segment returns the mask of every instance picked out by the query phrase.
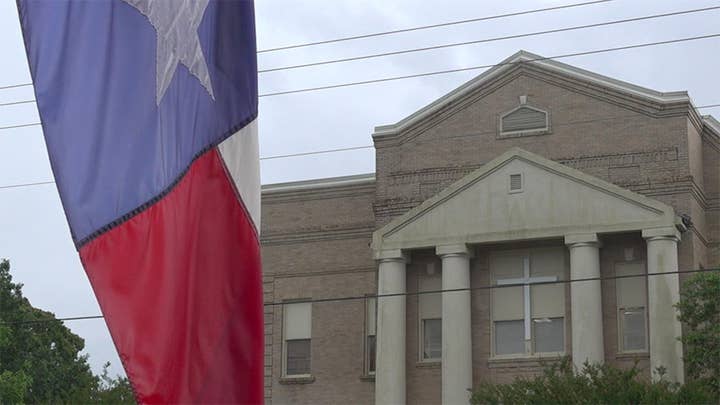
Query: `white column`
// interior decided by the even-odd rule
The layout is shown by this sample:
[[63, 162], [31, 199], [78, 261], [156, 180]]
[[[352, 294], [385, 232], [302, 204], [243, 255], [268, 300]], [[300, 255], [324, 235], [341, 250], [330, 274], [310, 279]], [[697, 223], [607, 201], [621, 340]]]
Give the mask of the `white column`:
[[[472, 385], [472, 354], [471, 331], [471, 303], [469, 290], [442, 293], [442, 361], [441, 365], [442, 377], [442, 405], [468, 404]], [[442, 290], [470, 289], [470, 253], [465, 245], [453, 245], [436, 247], [436, 253], [442, 258]]]
[[[682, 343], [676, 339], [682, 334], [681, 324], [677, 317], [677, 313], [673, 305], [679, 301], [679, 274], [648, 276], [648, 288], [649, 346], [652, 377], [656, 381], [661, 377], [657, 372], [657, 368], [662, 366], [666, 371], [665, 379], [675, 382], [684, 382], [684, 367]], [[678, 257], [677, 244], [680, 239], [679, 232], [673, 227], [648, 229], [641, 232], [647, 243], [647, 261], [648, 273], [678, 272]]]
[[[379, 405], [405, 405], [406, 397], [405, 351], [406, 333], [406, 299], [404, 295], [388, 297], [377, 297], [376, 363], [375, 386], [375, 403]], [[376, 257], [379, 261], [378, 280], [378, 295], [393, 294], [404, 294], [406, 290], [406, 258], [400, 250], [381, 251]]]
[[[601, 280], [572, 282], [570, 287], [571, 293], [572, 360], [577, 370], [582, 370], [584, 362], [597, 363], [604, 363], [604, 347], [601, 284]], [[565, 236], [565, 242], [570, 251], [570, 276], [571, 280], [594, 278], [600, 278], [599, 241], [596, 234], [577, 234]]]

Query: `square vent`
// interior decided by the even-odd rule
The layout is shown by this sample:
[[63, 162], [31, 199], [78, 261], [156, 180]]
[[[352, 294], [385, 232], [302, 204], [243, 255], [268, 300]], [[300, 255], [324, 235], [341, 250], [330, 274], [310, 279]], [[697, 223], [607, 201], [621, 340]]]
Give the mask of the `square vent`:
[[520, 192], [523, 190], [523, 181], [522, 174], [511, 174], [509, 177], [509, 190], [511, 193], [515, 193]]

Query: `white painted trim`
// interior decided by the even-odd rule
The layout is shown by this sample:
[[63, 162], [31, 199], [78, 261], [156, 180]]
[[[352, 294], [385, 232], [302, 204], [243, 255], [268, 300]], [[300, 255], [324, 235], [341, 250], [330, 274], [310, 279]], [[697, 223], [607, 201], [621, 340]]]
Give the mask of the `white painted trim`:
[[478, 76], [460, 86], [438, 99], [398, 122], [394, 124], [384, 125], [375, 127], [373, 137], [380, 137], [399, 133], [423, 119], [470, 93], [496, 77], [514, 68], [514, 64], [522, 62], [531, 62], [537, 66], [575, 78], [613, 89], [652, 101], [661, 103], [690, 102], [690, 99], [686, 91], [660, 92], [615, 79], [550, 59], [540, 60], [542, 56], [522, 50], [500, 62], [497, 66], [485, 71]]
[[709, 128], [719, 137], [720, 137], [720, 122], [712, 116], [710, 115], [704, 115], [706, 116], [702, 116], [703, 123]]
[[268, 184], [262, 186], [262, 194], [270, 194], [278, 192], [282, 192], [308, 190], [331, 187], [350, 186], [375, 183], [375, 173], [363, 174], [337, 177], [280, 183]]

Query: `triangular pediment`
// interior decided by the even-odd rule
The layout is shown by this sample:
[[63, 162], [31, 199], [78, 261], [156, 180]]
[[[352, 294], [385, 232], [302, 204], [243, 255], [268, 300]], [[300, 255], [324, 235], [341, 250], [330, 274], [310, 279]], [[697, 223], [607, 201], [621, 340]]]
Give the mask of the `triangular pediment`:
[[376, 126], [372, 137], [378, 139], [399, 136], [415, 127], [422, 127], [423, 123], [436, 119], [444, 112], [458, 109], [464, 104], [464, 100], [472, 100], [486, 88], [519, 71], [523, 71], [560, 79], [566, 87], [572, 84], [583, 91], [590, 87], [600, 89], [596, 96], [602, 98], [602, 94], [612, 94], [613, 102], [617, 104], [621, 99], [623, 104], [643, 109], [650, 105], [657, 106], [656, 112], [662, 111], [682, 105], [689, 106], [690, 99], [686, 91], [661, 92], [639, 86], [589, 71], [526, 51], [519, 51], [465, 83], [395, 124]]
[[579, 233], [613, 233], [674, 226], [676, 217], [671, 207], [657, 201], [629, 191], [597, 178], [518, 148], [514, 148], [493, 160], [375, 232], [373, 238], [373, 250], [420, 248], [459, 243], [479, 243], [561, 237]]

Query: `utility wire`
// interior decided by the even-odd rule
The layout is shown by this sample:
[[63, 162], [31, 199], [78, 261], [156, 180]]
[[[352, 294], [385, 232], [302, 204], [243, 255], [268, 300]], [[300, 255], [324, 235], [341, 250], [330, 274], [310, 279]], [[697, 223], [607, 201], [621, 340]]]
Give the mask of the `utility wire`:
[[333, 39], [304, 43], [283, 46], [265, 49], [257, 51], [258, 54], [298, 48], [361, 39], [414, 31], [437, 28], [482, 21], [497, 19], [563, 9], [585, 6], [609, 2], [614, 0], [600, 0], [594, 1], [579, 3], [529, 10], [476, 18], [448, 22], [387, 31], [360, 35], [343, 37]]
[[[37, 101], [33, 99], [32, 100], [28, 100], [13, 102], [4, 103], [0, 103], [0, 107], [14, 105], [30, 103], [33, 103]], [[707, 105], [697, 106], [694, 108], [698, 109], [711, 108], [720, 106], [720, 104], [710, 104], [712, 105]], [[30, 125], [38, 125], [41, 123], [34, 123]], [[9, 129], [11, 127], [5, 127]]]
[[4, 90], [6, 89], [23, 87], [32, 85], [32, 83], [21, 83], [23, 84], [18, 84], [2, 86], [1, 85], [0, 90]]
[[33, 103], [37, 100], [32, 99], [31, 100], [27, 100], [19, 101], [12, 102], [0, 103], [0, 107], [6, 106], [24, 104], [29, 103]]
[[496, 64], [483, 65], [414, 74], [351, 82], [322, 86], [313, 87], [267, 93], [259, 95], [259, 97], [269, 97], [289, 94], [309, 92], [377, 83], [394, 81], [412, 78], [424, 77], [475, 70], [486, 68], [491, 68], [501, 66], [535, 62], [573, 57], [578, 56], [611, 52], [625, 50], [685, 42], [720, 37], [720, 33], [681, 38], [670, 40], [652, 42], [586, 51], [569, 53], [546, 57], [541, 57], [519, 61], [504, 62]]
[[[651, 42], [585, 51], [562, 54], [548, 57], [541, 57], [519, 61], [502, 62], [495, 64], [482, 65], [460, 68], [406, 75], [352, 82], [282, 91], [261, 94], [257, 97], [267, 97], [324, 90], [347, 87], [394, 81], [413, 78], [424, 77], [490, 68], [498, 67], [502, 66], [536, 62], [580, 56], [612, 52], [633, 49], [678, 43], [720, 37], [720, 33], [688, 37], [662, 41]], [[40, 123], [32, 123], [30, 124], [16, 125], [4, 127], [0, 127], [0, 130], [36, 125]]]
[[[364, 145], [359, 146], [313, 151], [279, 155], [273, 155], [262, 157], [259, 159], [266, 160], [297, 157], [330, 153], [368, 149], [374, 148], [374, 145]], [[555, 127], [570, 126], [570, 125], [583, 124], [628, 118], [633, 118], [635, 115], [627, 115], [623, 116], [614, 116], [596, 119], [570, 121], [554, 124]], [[26, 187], [53, 184], [56, 183], [53, 181], [40, 181], [42, 182], [13, 184], [9, 185], [0, 185], [0, 190], [5, 189]], [[449, 136], [451, 138], [474, 137], [495, 133], [493, 130], [488, 132], [474, 132], [466, 134]], [[719, 104], [694, 107], [697, 109], [705, 107], [720, 106]]]
[[687, 14], [705, 12], [720, 9], [719, 5], [710, 7], [657, 14], [590, 24], [519, 34], [468, 41], [451, 43], [426, 47], [415, 48], [374, 54], [322, 61], [265, 69], [259, 70], [258, 73], [264, 73], [294, 69], [340, 63], [354, 61], [419, 52], [476, 44], [491, 42], [564, 32], [586, 29], [619, 24], [634, 22]]
[[[630, 278], [700, 273], [720, 271], [720, 268], [713, 268], [709, 269], [697, 269], [684, 271], [656, 272], [642, 274], [599, 277], [592, 277], [563, 280], [495, 285], [487, 285], [475, 287], [419, 291], [399, 293], [381, 294], [374, 294], [326, 298], [271, 302], [262, 303], [266, 307], [281, 306], [289, 304], [304, 303], [319, 303], [364, 300], [371, 298], [382, 298], [406, 296], [418, 296], [426, 294], [433, 294], [496, 289], [519, 287], [529, 285], [529, 286], [563, 284], [570, 284], [579, 282], [604, 281]], [[10, 321], [0, 322], [0, 325], [7, 325], [30, 324], [63, 321], [73, 321], [78, 320], [99, 319], [103, 318], [103, 315], [96, 315], [92, 316], [81, 316], [62, 318], [28, 320], [22, 321]]]
[[40, 122], [36, 122], [34, 123], [20, 124], [1, 127], [0, 126], [0, 130], [4, 130], [11, 129], [26, 127], [41, 125], [41, 123]]

